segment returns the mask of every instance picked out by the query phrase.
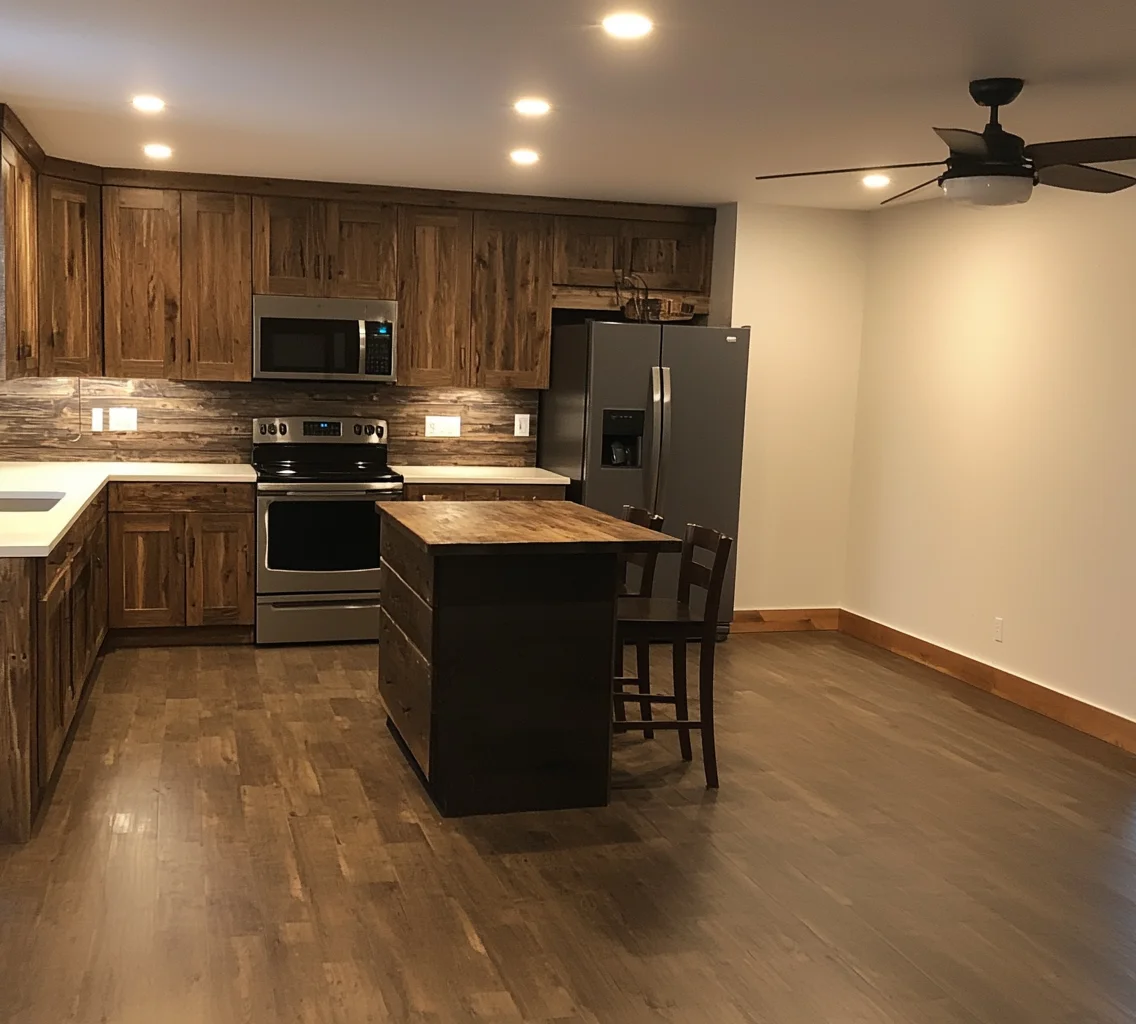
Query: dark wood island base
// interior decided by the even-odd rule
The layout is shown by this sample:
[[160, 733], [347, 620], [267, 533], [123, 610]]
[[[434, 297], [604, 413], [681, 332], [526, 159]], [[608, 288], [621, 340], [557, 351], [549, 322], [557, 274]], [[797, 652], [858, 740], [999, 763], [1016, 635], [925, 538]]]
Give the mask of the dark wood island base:
[[602, 806], [609, 799], [615, 608], [620, 552], [649, 549], [675, 550], [679, 542], [568, 502], [381, 504], [383, 570], [379, 686], [392, 729], [413, 760], [429, 793], [443, 816]]

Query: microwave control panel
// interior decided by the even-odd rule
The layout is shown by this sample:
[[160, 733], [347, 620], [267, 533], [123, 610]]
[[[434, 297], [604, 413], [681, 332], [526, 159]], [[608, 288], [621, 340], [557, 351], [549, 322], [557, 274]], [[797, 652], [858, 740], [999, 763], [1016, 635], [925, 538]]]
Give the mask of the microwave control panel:
[[394, 329], [392, 322], [383, 320], [365, 322], [365, 374], [369, 376], [392, 377], [394, 368], [394, 347], [393, 343]]

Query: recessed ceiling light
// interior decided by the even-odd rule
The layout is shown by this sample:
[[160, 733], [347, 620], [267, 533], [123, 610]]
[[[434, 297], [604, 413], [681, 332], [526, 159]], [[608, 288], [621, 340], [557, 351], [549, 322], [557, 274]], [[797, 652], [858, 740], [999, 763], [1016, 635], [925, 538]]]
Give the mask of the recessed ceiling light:
[[613, 37], [623, 39], [639, 39], [650, 33], [653, 27], [651, 20], [642, 14], [627, 12], [621, 12], [612, 14], [604, 18], [602, 24], [606, 32]]
[[518, 100], [514, 105], [514, 109], [521, 115], [533, 117], [538, 117], [547, 115], [551, 111], [551, 106], [549, 102], [543, 99], [534, 97], [526, 97]]
[[863, 185], [869, 188], [876, 189], [887, 187], [892, 182], [889, 176], [883, 174], [875, 173], [865, 176], [862, 180]]
[[172, 154], [172, 149], [168, 145], [157, 143], [152, 143], [144, 145], [143, 150], [146, 156], [152, 159], [168, 159]]
[[165, 102], [158, 97], [150, 95], [138, 95], [133, 97], [132, 104], [136, 110], [146, 113], [157, 113], [162, 111], [165, 106]]
[[524, 148], [514, 150], [510, 153], [510, 157], [513, 162], [519, 165], [525, 166], [532, 165], [538, 162], [540, 158], [539, 154], [535, 150]]

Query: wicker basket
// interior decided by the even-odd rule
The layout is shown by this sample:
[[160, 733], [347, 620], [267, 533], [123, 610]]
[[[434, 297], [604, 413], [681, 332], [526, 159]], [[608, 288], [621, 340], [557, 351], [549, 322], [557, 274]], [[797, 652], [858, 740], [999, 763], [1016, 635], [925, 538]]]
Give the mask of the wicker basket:
[[623, 306], [623, 314], [630, 320], [646, 322], [664, 322], [687, 321], [693, 319], [695, 312], [693, 304], [674, 297], [637, 297], [629, 299]]

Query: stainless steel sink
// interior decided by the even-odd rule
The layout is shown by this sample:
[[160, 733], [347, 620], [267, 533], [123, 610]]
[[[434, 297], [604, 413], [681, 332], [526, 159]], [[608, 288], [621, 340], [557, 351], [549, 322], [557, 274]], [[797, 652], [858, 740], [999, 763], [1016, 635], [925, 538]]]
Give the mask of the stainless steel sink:
[[0, 492], [0, 512], [23, 512], [30, 513], [51, 511], [65, 495], [63, 492]]

